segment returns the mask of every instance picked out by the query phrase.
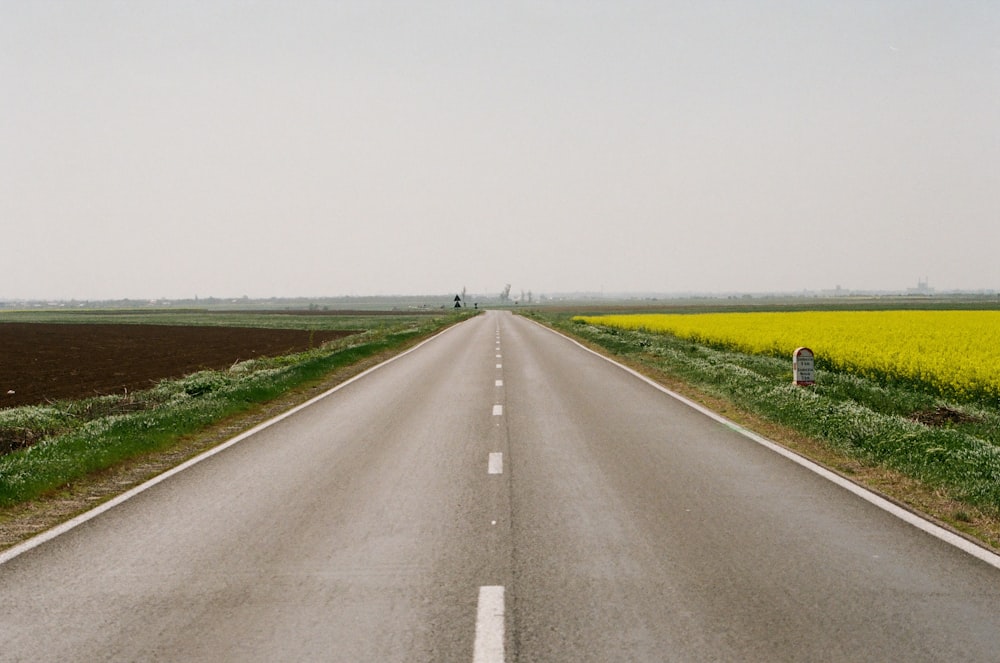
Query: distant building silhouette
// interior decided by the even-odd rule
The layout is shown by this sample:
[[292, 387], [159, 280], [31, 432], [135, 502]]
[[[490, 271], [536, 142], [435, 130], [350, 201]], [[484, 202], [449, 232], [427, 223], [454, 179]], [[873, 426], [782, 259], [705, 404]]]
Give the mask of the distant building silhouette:
[[909, 295], [929, 295], [934, 293], [934, 288], [928, 287], [929, 279], [926, 276], [922, 279], [918, 279], [918, 284], [916, 288], [908, 288], [906, 292]]

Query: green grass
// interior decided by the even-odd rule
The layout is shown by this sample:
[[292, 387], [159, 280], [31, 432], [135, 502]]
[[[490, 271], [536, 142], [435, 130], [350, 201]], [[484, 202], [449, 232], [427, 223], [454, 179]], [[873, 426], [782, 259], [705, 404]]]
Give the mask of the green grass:
[[[708, 394], [733, 403], [751, 413], [790, 428], [864, 464], [895, 470], [959, 501], [1000, 516], [1000, 404], [988, 405], [949, 401], [913, 385], [886, 384], [849, 374], [818, 370], [816, 387], [803, 388], [792, 385], [791, 359], [750, 355], [714, 348], [664, 334], [606, 328], [571, 321], [568, 315], [537, 315], [552, 326], [600, 346], [615, 354], [679, 379]], [[956, 421], [930, 425], [921, 424], [913, 417], [938, 409], [956, 414]]]
[[292, 355], [243, 361], [224, 371], [203, 371], [178, 380], [163, 381], [152, 389], [123, 396], [107, 396], [83, 400], [0, 410], [0, 443], [19, 448], [0, 457], [0, 507], [10, 506], [43, 496], [79, 479], [149, 453], [168, 450], [184, 437], [220, 421], [278, 397], [293, 389], [321, 382], [330, 372], [388, 351], [398, 351], [448, 325], [467, 318], [469, 314], [444, 314], [433, 317], [406, 318], [391, 320], [379, 317], [377, 328], [334, 341], [318, 349]]

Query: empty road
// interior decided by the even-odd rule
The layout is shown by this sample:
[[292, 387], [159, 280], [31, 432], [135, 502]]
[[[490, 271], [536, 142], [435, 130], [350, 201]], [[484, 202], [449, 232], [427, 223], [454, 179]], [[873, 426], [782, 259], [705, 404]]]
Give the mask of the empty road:
[[6, 556], [0, 567], [0, 661], [403, 661], [510, 662], [653, 661], [994, 661], [1000, 658], [1000, 572], [996, 567], [930, 535], [563, 338], [523, 318], [490, 311], [458, 326], [50, 540]]

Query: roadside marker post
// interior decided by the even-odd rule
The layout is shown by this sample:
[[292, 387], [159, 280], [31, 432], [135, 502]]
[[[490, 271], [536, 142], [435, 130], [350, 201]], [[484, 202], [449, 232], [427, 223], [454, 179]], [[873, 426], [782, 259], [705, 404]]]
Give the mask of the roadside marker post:
[[793, 354], [793, 380], [795, 385], [800, 386], [810, 386], [815, 384], [815, 378], [814, 355], [812, 350], [806, 347], [798, 347]]

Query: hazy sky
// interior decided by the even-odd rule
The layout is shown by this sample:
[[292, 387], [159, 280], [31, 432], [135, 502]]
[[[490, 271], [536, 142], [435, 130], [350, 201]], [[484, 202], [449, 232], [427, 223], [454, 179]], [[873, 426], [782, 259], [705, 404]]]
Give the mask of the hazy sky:
[[674, 2], [588, 1], [325, 2], [0, 0], [0, 298], [122, 298], [404, 294], [499, 291], [508, 282], [515, 291], [790, 291], [828, 288], [899, 289], [927, 276], [937, 289], [1000, 289], [1000, 1]]

